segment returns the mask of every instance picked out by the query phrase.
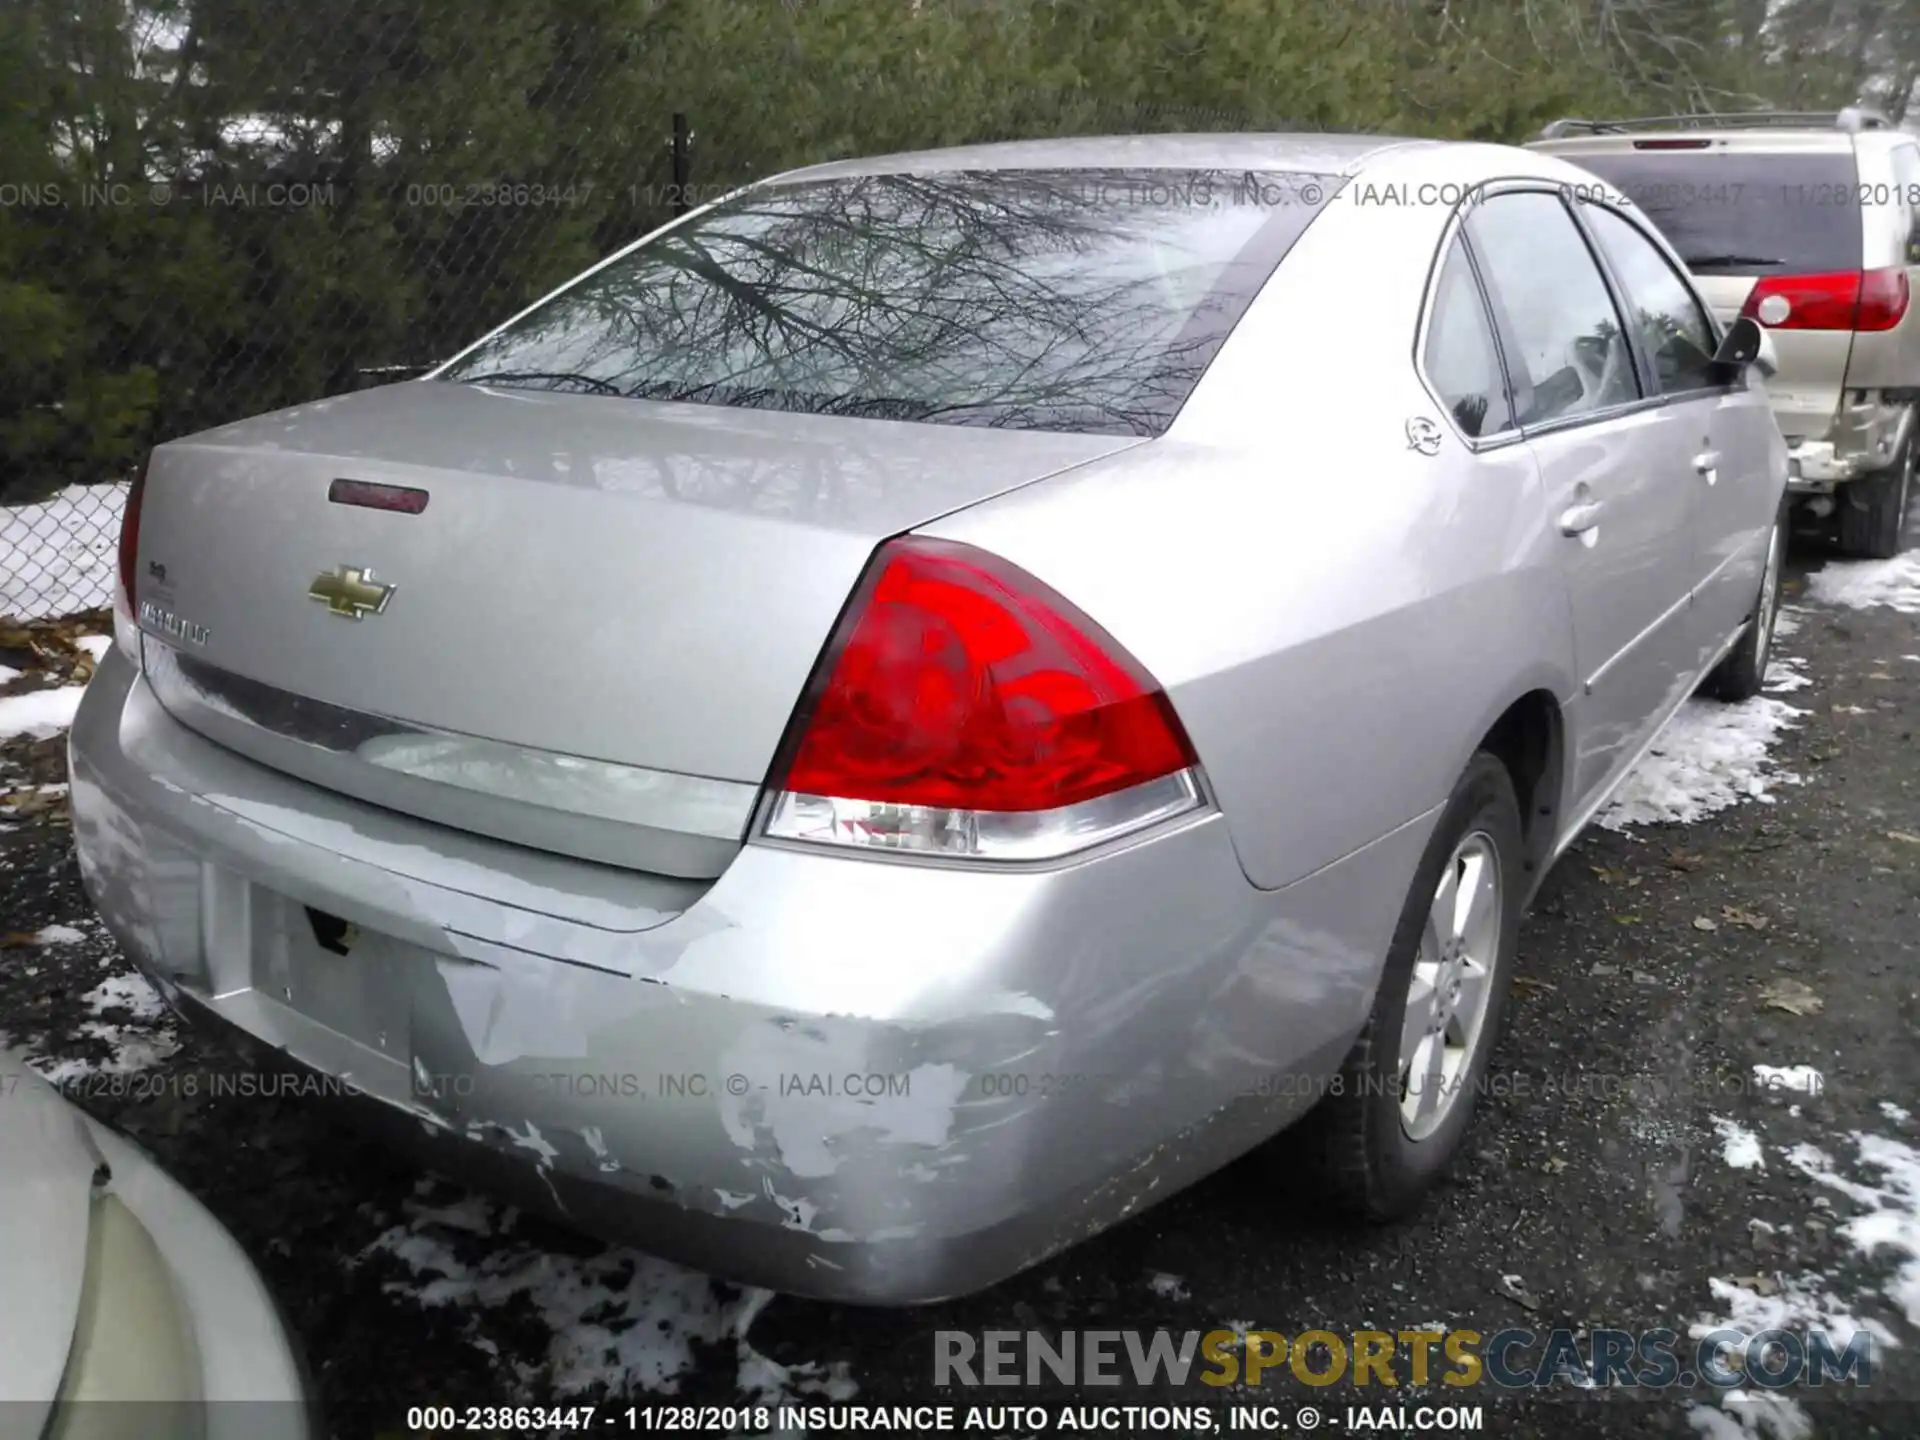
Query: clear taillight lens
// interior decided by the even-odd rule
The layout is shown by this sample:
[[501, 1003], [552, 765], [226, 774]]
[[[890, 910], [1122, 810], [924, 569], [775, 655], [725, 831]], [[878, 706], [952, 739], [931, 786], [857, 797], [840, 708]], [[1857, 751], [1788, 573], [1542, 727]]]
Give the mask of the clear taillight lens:
[[886, 851], [980, 859], [1055, 859], [1200, 808], [1206, 803], [1193, 748], [1161, 687], [1117, 642], [1064, 598], [1010, 563], [970, 546], [910, 536], [881, 548], [825, 655], [774, 775], [766, 833], [771, 837]]

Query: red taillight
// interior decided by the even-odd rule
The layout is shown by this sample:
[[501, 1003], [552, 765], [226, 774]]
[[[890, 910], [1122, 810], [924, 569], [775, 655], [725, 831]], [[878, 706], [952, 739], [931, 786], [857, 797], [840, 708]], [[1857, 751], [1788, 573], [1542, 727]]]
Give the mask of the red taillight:
[[[882, 547], [843, 622], [799, 715], [787, 765], [773, 778], [785, 801], [815, 801], [813, 825], [787, 804], [770, 829], [774, 834], [894, 848], [992, 854], [994, 835], [976, 844], [983, 818], [1040, 816], [1178, 777], [1154, 803], [1198, 803], [1194, 750], [1159, 684], [1105, 632], [1063, 597], [1005, 560], [967, 545], [909, 537]], [[1026, 824], [1011, 849], [1032, 856], [1038, 826]]]
[[[1910, 300], [1908, 280], [1904, 268], [1892, 267], [1874, 270], [1767, 276], [1756, 282], [1740, 313], [1776, 329], [1885, 331], [1897, 325], [1906, 312]], [[1773, 318], [1777, 305], [1762, 315], [1761, 302], [1777, 296], [1786, 305], [1785, 313]]]
[[124, 505], [118, 544], [118, 580], [130, 617], [137, 614], [135, 607], [135, 574], [141, 509], [149, 462], [143, 459], [136, 471]]
[[1907, 272], [1903, 267], [1888, 267], [1863, 272], [1854, 329], [1872, 332], [1890, 330], [1899, 324], [1906, 313], [1910, 302], [1910, 290]]

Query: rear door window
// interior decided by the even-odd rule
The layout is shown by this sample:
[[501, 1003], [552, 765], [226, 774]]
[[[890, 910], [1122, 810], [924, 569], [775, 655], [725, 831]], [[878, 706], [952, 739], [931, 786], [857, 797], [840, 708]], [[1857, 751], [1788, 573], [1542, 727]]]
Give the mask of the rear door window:
[[1456, 235], [1440, 268], [1422, 359], [1429, 382], [1467, 437], [1483, 438], [1514, 429], [1514, 419], [1492, 324], [1465, 248]]
[[1640, 392], [1621, 318], [1587, 242], [1557, 195], [1531, 191], [1496, 194], [1473, 208], [1466, 223], [1472, 247], [1516, 342], [1507, 353], [1516, 390], [1526, 396], [1518, 421], [1523, 427], [1562, 421], [1637, 400]]
[[1803, 154], [1718, 150], [1672, 150], [1565, 156], [1611, 183], [1668, 238], [1690, 269], [1702, 274], [1806, 274], [1859, 269], [1862, 263], [1863, 241], [1856, 166], [1851, 152]]
[[1609, 208], [1588, 204], [1582, 210], [1609, 259], [1647, 353], [1653, 358], [1659, 392], [1669, 394], [1722, 388], [1724, 380], [1712, 363], [1716, 345], [1714, 328], [1689, 284], [1679, 275], [1658, 248], [1636, 226]]

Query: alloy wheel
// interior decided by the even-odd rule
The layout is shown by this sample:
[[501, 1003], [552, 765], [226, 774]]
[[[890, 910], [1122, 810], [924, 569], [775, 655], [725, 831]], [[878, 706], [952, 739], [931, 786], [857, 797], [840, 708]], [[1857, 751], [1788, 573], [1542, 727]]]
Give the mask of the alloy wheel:
[[1403, 1131], [1418, 1142], [1434, 1133], [1458, 1105], [1483, 1037], [1502, 958], [1503, 870], [1495, 842], [1485, 831], [1473, 831], [1459, 842], [1442, 872], [1429, 911], [1409, 985], [1399, 1053], [1400, 1108]]

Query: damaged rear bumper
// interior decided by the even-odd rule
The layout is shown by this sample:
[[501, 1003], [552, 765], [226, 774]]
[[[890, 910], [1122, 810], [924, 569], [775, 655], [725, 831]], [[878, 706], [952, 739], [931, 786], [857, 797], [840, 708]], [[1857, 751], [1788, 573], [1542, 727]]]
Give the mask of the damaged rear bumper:
[[131, 663], [115, 651], [101, 664], [72, 730], [72, 802], [83, 875], [103, 917], [134, 961], [181, 1007], [232, 1027], [348, 1096], [428, 1163], [605, 1234], [738, 1281], [816, 1297], [876, 1303], [927, 1301], [987, 1286], [1170, 1193], [1274, 1133], [1308, 1106], [1358, 1031], [1427, 822], [1415, 822], [1287, 889], [1265, 893], [1248, 885], [1217, 815], [1071, 866], [1001, 875], [745, 846], [720, 879], [700, 893], [443, 829], [277, 775], [186, 730], [161, 709]]
[[1918, 411], [1912, 401], [1893, 402], [1863, 398], [1844, 408], [1828, 438], [1790, 441], [1788, 492], [1804, 496], [1831, 496], [1843, 485], [1876, 473], [1896, 463], [1909, 442]]

